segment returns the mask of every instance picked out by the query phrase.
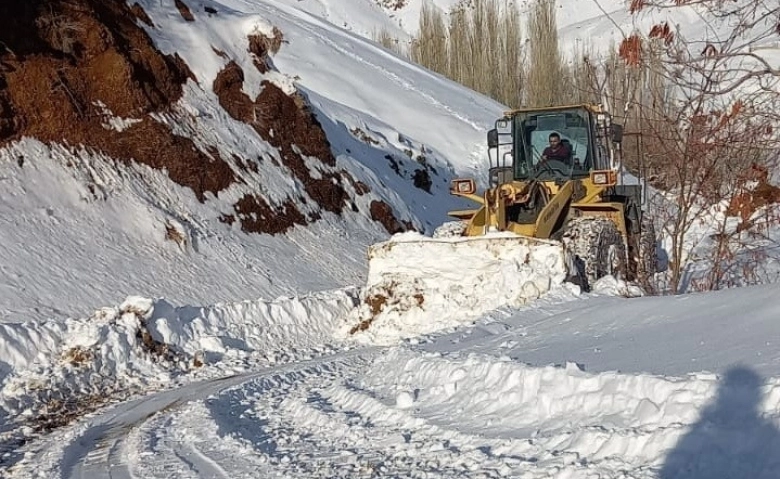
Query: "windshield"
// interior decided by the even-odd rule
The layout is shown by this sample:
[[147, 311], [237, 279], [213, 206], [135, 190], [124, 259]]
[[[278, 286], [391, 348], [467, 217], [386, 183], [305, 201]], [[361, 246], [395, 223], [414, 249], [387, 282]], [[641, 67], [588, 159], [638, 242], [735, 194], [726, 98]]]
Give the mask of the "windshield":
[[519, 179], [535, 178], [544, 180], [557, 179], [565, 179], [588, 176], [592, 162], [589, 144], [589, 113], [584, 109], [575, 108], [550, 112], [536, 112], [518, 113], [514, 118], [515, 138], [514, 151], [518, 153], [515, 158], [515, 177]]

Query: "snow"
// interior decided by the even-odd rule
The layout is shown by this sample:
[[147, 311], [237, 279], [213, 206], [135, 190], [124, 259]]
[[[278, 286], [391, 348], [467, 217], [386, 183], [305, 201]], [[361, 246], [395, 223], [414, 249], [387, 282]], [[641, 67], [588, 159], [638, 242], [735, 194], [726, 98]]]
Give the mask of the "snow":
[[733, 365], [748, 365], [759, 374], [768, 377], [776, 376], [780, 366], [780, 354], [776, 350], [780, 335], [774, 323], [780, 308], [775, 298], [776, 284], [724, 290], [714, 293], [699, 293], [668, 297], [646, 297], [627, 299], [620, 296], [587, 295], [584, 301], [579, 297], [543, 299], [530, 307], [515, 311], [497, 311], [489, 314], [490, 322], [442, 335], [430, 346], [433, 350], [456, 353], [463, 349], [480, 353], [500, 355], [535, 365], [561, 364], [567, 361], [583, 364], [587, 371], [601, 372], [615, 370], [627, 373], [681, 376], [693, 372], [726, 373]]
[[141, 119], [135, 118], [124, 118], [116, 116], [104, 103], [99, 101], [95, 104], [101, 109], [101, 113], [104, 117], [103, 127], [107, 129], [112, 129], [116, 131], [122, 131], [128, 128], [134, 124], [142, 121]]
[[[114, 393], [171, 385], [180, 374], [198, 375], [200, 367], [213, 365], [224, 374], [251, 361], [268, 365], [322, 353], [328, 350], [327, 343], [333, 341], [331, 333], [338, 321], [355, 306], [356, 293], [345, 290], [301, 297], [279, 298], [272, 301], [249, 301], [205, 307], [176, 307], [165, 300], [129, 297], [118, 307], [100, 309], [88, 318], [58, 322], [0, 323], [0, 351], [3, 385], [0, 404], [7, 412], [16, 413], [45, 404], [49, 395], [58, 396], [65, 390], [77, 391], [88, 396], [107, 396]], [[145, 330], [154, 341], [167, 345], [165, 352], [150, 351], [141, 336]]]
[[344, 332], [350, 334], [355, 326], [368, 321], [371, 326], [355, 335], [363, 340], [375, 344], [396, 341], [400, 338], [424, 334], [472, 321], [486, 312], [501, 306], [517, 307], [543, 296], [551, 291], [564, 289], [562, 283], [566, 279], [568, 259], [561, 245], [551, 241], [535, 241], [509, 233], [494, 233], [475, 238], [463, 238], [459, 237], [434, 239], [410, 232], [395, 235], [386, 242], [373, 245], [369, 251], [369, 270], [366, 285], [362, 293], [363, 304], [353, 312]]
[[[780, 476], [780, 305], [775, 284], [672, 297], [642, 297], [637, 287], [612, 277], [602, 278], [587, 295], [564, 282], [567, 260], [557, 243], [529, 246], [508, 234], [475, 241], [403, 233], [375, 246], [366, 259], [368, 246], [388, 237], [380, 225], [359, 214], [333, 215], [280, 236], [248, 235], [217, 220], [242, 193], [256, 188], [280, 202], [300, 186], [274, 169], [262, 167], [263, 182], [235, 186], [202, 203], [162, 173], [65, 146], [47, 146], [28, 138], [0, 151], [0, 473], [8, 478], [197, 477], [334, 477], [711, 478]], [[458, 175], [486, 179], [484, 133], [504, 107], [383, 50], [366, 37], [379, 30], [413, 34], [422, 0], [410, 0], [399, 10], [367, 0], [227, 0], [207, 3], [219, 12], [207, 16], [199, 3], [194, 24], [183, 21], [172, 4], [139, 1], [156, 26], [149, 34], [164, 52], [179, 52], [201, 82], [189, 82], [174, 115], [156, 117], [199, 144], [216, 144], [222, 156], [273, 157], [280, 154], [220, 108], [209, 86], [226, 60], [211, 52], [213, 46], [239, 62], [247, 76], [246, 93], [256, 96], [261, 79], [304, 93], [327, 134], [338, 164], [373, 189], [361, 202], [384, 199], [398, 215], [430, 234], [459, 203], [447, 194], [448, 179]], [[559, 20], [567, 47], [590, 40], [602, 46], [621, 37], [611, 23], [634, 27], [622, 0], [563, 4]], [[275, 70], [261, 77], [246, 51], [246, 34], [269, 31], [280, 28], [286, 42], [272, 59]], [[439, 171], [430, 194], [414, 187], [388, 165], [388, 154], [407, 172], [425, 163]], [[709, 224], [694, 231], [687, 249], [702, 270], [708, 266]], [[102, 111], [106, 127], [120, 129], [137, 120]], [[707, 33], [696, 17], [681, 16], [682, 26]], [[184, 244], [164, 239], [166, 224], [183, 234]], [[388, 299], [375, 314], [371, 302], [385, 293]], [[767, 230], [766, 250], [778, 232]], [[350, 331], [370, 318], [366, 330]], [[455, 2], [436, 1], [445, 11]]]
[[[131, 295], [166, 298], [184, 305], [274, 297], [363, 283], [366, 269], [364, 258], [354, 253], [387, 236], [382, 226], [363, 215], [346, 214], [339, 218], [322, 211], [323, 220], [305, 228], [296, 228], [285, 237], [247, 235], [217, 219], [244, 193], [258, 191], [276, 203], [303, 189], [284, 171], [258, 160], [262, 180], [234, 186], [201, 204], [190, 190], [174, 185], [164, 173], [137, 165], [127, 166], [96, 154], [58, 146], [50, 148], [33, 139], [25, 139], [0, 152], [3, 187], [0, 191], [0, 257], [7, 281], [0, 289], [0, 321], [79, 317]], [[185, 22], [173, 6], [151, 0], [139, 2], [157, 27], [145, 27], [162, 52], [178, 51], [201, 83], [188, 82], [173, 115], [153, 116], [199, 146], [214, 145], [222, 158], [278, 158], [279, 153], [256, 135], [249, 126], [231, 119], [219, 104], [210, 84], [227, 60], [213, 52], [212, 45], [237, 61], [244, 71], [246, 93], [256, 95], [261, 79], [269, 80], [287, 89], [294, 86], [306, 96], [328, 137], [339, 168], [345, 168], [373, 191], [356, 199], [364, 212], [373, 200], [387, 201], [399, 218], [409, 220], [421, 231], [430, 231], [448, 218], [446, 212], [466, 205], [448, 194], [449, 180], [455, 176], [473, 176], [479, 181], [485, 181], [484, 132], [504, 109], [500, 104], [396, 57], [369, 40], [291, 6], [276, 2], [211, 2], [219, 13], [211, 16], [195, 11], [196, 22]], [[266, 33], [275, 26], [283, 32], [285, 42], [272, 60], [275, 68], [264, 77], [253, 67], [245, 36], [257, 30]], [[412, 186], [411, 175], [423, 162], [435, 170], [431, 194]], [[165, 223], [178, 224], [190, 239], [186, 249], [165, 239]], [[292, 258], [307, 266], [307, 275], [289, 267]], [[399, 175], [392, 171], [387, 156], [399, 164]], [[322, 243], [333, 246], [325, 251], [315, 246]]]
[[[299, 355], [273, 365], [260, 360], [228, 379], [192, 382], [182, 378], [179, 387], [122, 404], [56, 431], [25, 448], [26, 457], [14, 465], [11, 477], [102, 477], [109, 469], [114, 477], [167, 477], [172, 472], [206, 478], [215, 470], [228, 477], [276, 474], [299, 477], [345, 477], [371, 473], [409, 477], [496, 477], [678, 477], [776, 477], [780, 467], [775, 451], [780, 444], [780, 357], [775, 346], [780, 339], [774, 287], [763, 286], [671, 298], [651, 297], [632, 299], [594, 295], [541, 299], [522, 309], [505, 308], [477, 321], [473, 327], [420, 337], [419, 346], [410, 340], [389, 348], [356, 347], [338, 342], [307, 359]], [[278, 309], [290, 312], [285, 321], [316, 331], [311, 335], [292, 334], [289, 339], [323, 338], [339, 324], [334, 317], [312, 315], [314, 303], [354, 296], [337, 291], [298, 301], [282, 302]], [[252, 323], [256, 309], [267, 310], [268, 304], [248, 304], [222, 307], [197, 315], [204, 326], [217, 315], [228, 324]], [[194, 308], [185, 308], [165, 320], [187, 325]], [[755, 305], [749, 318], [734, 319], [749, 304]], [[160, 306], [134, 297], [127, 305]], [[102, 455], [98, 438], [106, 436], [108, 455]], [[334, 300], [330, 312], [346, 311]], [[268, 337], [268, 344], [285, 343]]]
[[[0, 287], [0, 321], [19, 321], [85, 317], [97, 308], [121, 302], [127, 296], [165, 297], [181, 304], [215, 303], [219, 301], [270, 298], [361, 283], [365, 267], [363, 259], [348, 252], [353, 248], [363, 249], [383, 236], [382, 227], [363, 217], [337, 218], [325, 212], [326, 220], [291, 232], [287, 237], [248, 235], [217, 220], [241, 192], [226, 191], [209, 203], [200, 203], [191, 190], [177, 186], [162, 172], [139, 165], [125, 166], [103, 156], [81, 150], [74, 155], [62, 147], [51, 148], [35, 140], [28, 139], [0, 151], [0, 165], [4, 165], [0, 195], [0, 262], [5, 280]], [[166, 224], [176, 227], [185, 238], [183, 245], [166, 238]], [[324, 252], [314, 245], [325, 240], [334, 247]], [[307, 274], [302, 276], [291, 264], [306, 264]], [[17, 166], [17, 156], [24, 157], [23, 167]], [[240, 142], [251, 152], [250, 140]]]
[[[780, 275], [780, 251], [777, 240], [780, 235], [778, 220], [780, 213], [776, 204], [771, 204], [757, 208], [745, 221], [741, 217], [728, 215], [731, 199], [740, 192], [730, 192], [727, 198], [712, 204], [701, 201], [691, 201], [686, 215], [681, 214], [675, 194], [650, 189], [649, 209], [654, 217], [655, 227], [660, 239], [657, 250], [660, 262], [664, 267], [673, 261], [680, 261], [682, 277], [678, 293], [684, 293], [711, 289], [713, 272], [716, 267], [722, 272], [717, 287], [736, 287], [750, 285], [776, 283]], [[676, 236], [681, 243], [681, 254], [679, 259], [674, 258], [674, 233], [679, 227], [680, 231]], [[661, 290], [668, 288], [663, 275], [657, 275], [656, 280]], [[752, 224], [746, 230], [743, 223]]]
[[646, 293], [637, 285], [615, 277], [611, 275], [607, 275], [597, 280], [591, 288], [591, 291], [596, 294], [611, 296], [621, 296], [629, 298], [644, 296]]

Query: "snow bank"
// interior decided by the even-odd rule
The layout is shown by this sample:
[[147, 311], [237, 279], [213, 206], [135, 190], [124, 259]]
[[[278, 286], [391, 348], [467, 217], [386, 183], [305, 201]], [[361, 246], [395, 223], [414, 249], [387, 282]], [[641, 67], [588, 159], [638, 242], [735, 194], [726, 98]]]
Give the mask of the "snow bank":
[[[342, 388], [334, 388], [328, 398], [331, 404], [350, 410], [374, 424], [391, 424], [395, 427], [419, 429], [421, 423], [437, 430], [438, 435], [459, 443], [462, 452], [472, 448], [489, 448], [494, 456], [531, 457], [539, 460], [524, 465], [523, 471], [530, 477], [613, 477], [609, 471], [660, 466], [671, 459], [670, 451], [675, 450], [675, 458], [687, 461], [703, 475], [695, 477], [726, 477], [717, 474], [720, 465], [702, 451], [723, 449], [724, 454], [733, 454], [734, 444], [751, 453], [739, 459], [755, 459], [767, 472], [780, 470], [780, 458], [772, 452], [780, 443], [779, 437], [765, 433], [769, 424], [780, 425], [780, 379], [763, 380], [746, 368], [735, 367], [721, 377], [711, 374], [693, 374], [682, 377], [663, 377], [644, 374], [633, 375], [609, 372], [592, 375], [573, 363], [538, 368], [493, 357], [473, 354], [463, 357], [425, 354], [398, 348], [381, 359], [362, 379], [361, 386], [371, 394], [361, 394]], [[727, 464], [732, 472], [752, 464]], [[583, 474], [570, 476], [562, 473], [561, 468]], [[728, 477], [758, 477], [751, 474]], [[392, 405], [380, 409], [377, 404]]]
[[[169, 385], [182, 376], [227, 375], [239, 360], [245, 368], [247, 359], [271, 364], [281, 361], [302, 359], [329, 351], [333, 328], [356, 304], [357, 292], [346, 289], [295, 297], [221, 304], [209, 307], [175, 307], [166, 301], [131, 297], [118, 307], [100, 309], [88, 318], [53, 322], [0, 323], [0, 406], [6, 412], [37, 416], [53, 413], [51, 405], [75, 404], [79, 400], [126, 396], [144, 389]], [[218, 363], [218, 367], [202, 369], [202, 365]]]
[[311, 350], [331, 341], [334, 325], [357, 305], [357, 290], [345, 289], [334, 291], [314, 293], [301, 297], [282, 298], [272, 301], [246, 301], [238, 303], [228, 303], [205, 308], [186, 306], [177, 308], [164, 301], [157, 301], [150, 318], [150, 331], [164, 343], [173, 345], [192, 355], [204, 352], [208, 363], [209, 356], [218, 360], [222, 355], [244, 357], [251, 353], [262, 357], [271, 363], [287, 359], [305, 359]]
[[619, 296], [629, 298], [645, 296], [645, 292], [640, 286], [615, 277], [611, 275], [606, 275], [595, 282], [591, 288], [591, 292], [598, 295], [607, 296]]
[[432, 238], [413, 233], [404, 233], [393, 236], [389, 241], [372, 246], [369, 252], [369, 270], [366, 288], [362, 292], [363, 303], [351, 314], [347, 325], [340, 331], [345, 335], [355, 334], [357, 340], [377, 344], [390, 344], [402, 338], [424, 334], [472, 321], [486, 312], [502, 306], [517, 307], [542, 296], [563, 282], [566, 278], [567, 262], [563, 248], [556, 242], [535, 240], [504, 233], [475, 238]]
[[[8, 327], [8, 345], [13, 345], [14, 349], [27, 349], [26, 354], [11, 358], [12, 373], [3, 378], [0, 394], [0, 407], [8, 412], [28, 416], [46, 416], [74, 410], [91, 402], [97, 402], [117, 393], [129, 394], [148, 384], [169, 382], [176, 375], [185, 371], [192, 365], [187, 357], [154, 340], [145, 324], [153, 305], [151, 300], [132, 298], [118, 307], [101, 309], [88, 318], [67, 321], [64, 328], [52, 328], [45, 324], [30, 323], [19, 325], [13, 330]], [[31, 331], [48, 333], [43, 349], [35, 340], [36, 336]], [[12, 349], [3, 344], [2, 352]]]
[[49, 355], [60, 349], [62, 338], [68, 330], [69, 322], [37, 322], [15, 323], [0, 323], [0, 380], [13, 371], [25, 368], [39, 356]]

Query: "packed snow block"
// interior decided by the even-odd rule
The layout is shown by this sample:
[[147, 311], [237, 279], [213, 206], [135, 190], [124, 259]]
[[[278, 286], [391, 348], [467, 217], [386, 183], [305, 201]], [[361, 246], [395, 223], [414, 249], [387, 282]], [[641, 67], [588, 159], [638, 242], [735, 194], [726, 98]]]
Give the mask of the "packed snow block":
[[352, 314], [349, 333], [357, 334], [374, 342], [392, 342], [400, 338], [422, 334], [468, 322], [493, 309], [504, 306], [517, 307], [542, 296], [565, 280], [567, 272], [566, 252], [560, 243], [524, 237], [508, 233], [499, 233], [478, 237], [431, 238], [410, 232], [393, 236], [389, 241], [373, 245], [369, 250], [369, 268], [367, 285], [362, 294], [362, 303]]
[[179, 308], [164, 300], [157, 300], [149, 320], [149, 328], [162, 341], [192, 355], [201, 355], [208, 364], [223, 356], [242, 357], [255, 353], [260, 354], [271, 362], [292, 360], [297, 350], [304, 351], [322, 347], [330, 341], [335, 324], [344, 318], [357, 303], [357, 292], [354, 287], [338, 290], [318, 292], [298, 297], [281, 297], [274, 300], [260, 300], [218, 304], [207, 307], [183, 306]]

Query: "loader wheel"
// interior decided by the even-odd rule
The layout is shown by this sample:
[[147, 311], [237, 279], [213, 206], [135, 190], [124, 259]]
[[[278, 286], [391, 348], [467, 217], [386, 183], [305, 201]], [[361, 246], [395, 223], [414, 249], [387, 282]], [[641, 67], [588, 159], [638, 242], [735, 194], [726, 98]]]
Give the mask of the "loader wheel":
[[572, 255], [577, 271], [569, 273], [580, 280], [578, 282], [584, 291], [589, 291], [596, 280], [610, 274], [617, 277], [625, 278], [626, 270], [626, 250], [622, 235], [613, 221], [608, 218], [583, 216], [570, 219], [563, 229], [560, 238], [566, 248]]
[[629, 257], [630, 261], [629, 268], [633, 280], [640, 284], [647, 291], [654, 291], [654, 286], [652, 280], [654, 275], [658, 269], [658, 258], [656, 246], [657, 239], [653, 222], [649, 216], [643, 216], [641, 224], [641, 232], [630, 237], [629, 252]]

